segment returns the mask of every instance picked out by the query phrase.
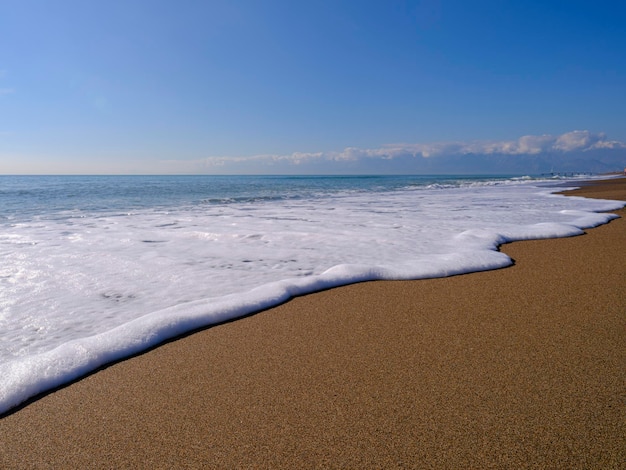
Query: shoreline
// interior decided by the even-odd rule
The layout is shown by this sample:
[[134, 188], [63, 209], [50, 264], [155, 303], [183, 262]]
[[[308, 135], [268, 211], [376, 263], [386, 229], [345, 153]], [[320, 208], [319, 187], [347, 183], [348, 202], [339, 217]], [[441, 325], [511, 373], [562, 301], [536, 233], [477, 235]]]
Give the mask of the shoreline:
[[[618, 218], [579, 237], [517, 242], [500, 247], [516, 261], [513, 267], [440, 279], [412, 281], [380, 281], [351, 285], [292, 299], [285, 304], [243, 319], [204, 330], [109, 367], [36, 400], [0, 420], [3, 445], [0, 462], [4, 468], [55, 467], [127, 468], [188, 466], [285, 468], [294, 466], [359, 467], [588, 467], [619, 468], [625, 460], [624, 395], [625, 294], [624, 220]], [[626, 178], [594, 181], [580, 189], [563, 191], [567, 195], [626, 200]]]

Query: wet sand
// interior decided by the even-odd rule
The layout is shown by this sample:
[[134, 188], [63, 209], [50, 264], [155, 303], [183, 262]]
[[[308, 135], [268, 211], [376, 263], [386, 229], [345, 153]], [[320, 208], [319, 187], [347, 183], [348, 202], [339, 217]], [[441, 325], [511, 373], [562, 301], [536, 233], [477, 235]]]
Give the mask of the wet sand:
[[[301, 297], [248, 318], [207, 329], [112, 366], [35, 401], [0, 420], [0, 468], [626, 468], [626, 226], [623, 217], [576, 238], [512, 243], [501, 248], [516, 261], [512, 268], [432, 280], [363, 283]], [[584, 187], [579, 195], [626, 200], [626, 178]]]

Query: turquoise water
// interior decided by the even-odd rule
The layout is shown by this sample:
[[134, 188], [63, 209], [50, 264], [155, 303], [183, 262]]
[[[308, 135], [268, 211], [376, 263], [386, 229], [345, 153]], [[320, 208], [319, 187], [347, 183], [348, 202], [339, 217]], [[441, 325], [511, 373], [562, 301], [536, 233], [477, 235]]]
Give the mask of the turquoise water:
[[221, 204], [309, 198], [313, 199], [339, 193], [360, 192], [376, 193], [434, 185], [458, 186], [483, 182], [511, 181], [512, 177], [504, 176], [433, 176], [0, 176], [0, 219], [24, 218], [36, 215], [46, 217], [66, 211], [123, 211], [162, 207], [176, 207], [192, 205]]

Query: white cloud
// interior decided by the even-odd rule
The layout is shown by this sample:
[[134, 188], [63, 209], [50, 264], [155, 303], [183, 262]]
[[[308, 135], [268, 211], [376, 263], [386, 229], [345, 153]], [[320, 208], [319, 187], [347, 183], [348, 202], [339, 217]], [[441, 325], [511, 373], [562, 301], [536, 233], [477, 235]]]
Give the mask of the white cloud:
[[188, 172], [245, 172], [272, 171], [272, 169], [297, 172], [300, 167], [315, 167], [331, 171], [336, 165], [369, 165], [392, 160], [411, 160], [424, 158], [434, 163], [440, 157], [462, 156], [467, 155], [469, 159], [473, 154], [478, 156], [501, 155], [521, 158], [528, 156], [548, 155], [565, 157], [569, 154], [578, 154], [597, 149], [626, 149], [626, 143], [608, 139], [604, 133], [593, 133], [585, 130], [568, 132], [560, 135], [526, 135], [515, 140], [419, 143], [390, 144], [375, 148], [348, 147], [340, 151], [312, 152], [294, 152], [290, 154], [264, 154], [249, 156], [218, 156], [195, 160], [173, 161], [161, 161], [163, 171]]
[[574, 131], [562, 135], [557, 138], [553, 146], [556, 149], [564, 151], [580, 150], [591, 147], [591, 145], [598, 142], [603, 136], [601, 135], [593, 135], [587, 131]]
[[434, 157], [442, 155], [490, 154], [517, 155], [535, 155], [548, 152], [558, 151], [562, 152], [585, 151], [602, 148], [626, 148], [626, 144], [618, 141], [608, 141], [605, 134], [601, 133], [595, 134], [588, 131], [580, 131], [576, 130], [558, 136], [548, 135], [527, 135], [511, 141], [483, 141], [461, 142], [446, 142], [427, 144], [409, 144], [402, 146], [396, 146], [396, 151], [407, 153], [419, 154], [424, 157]]

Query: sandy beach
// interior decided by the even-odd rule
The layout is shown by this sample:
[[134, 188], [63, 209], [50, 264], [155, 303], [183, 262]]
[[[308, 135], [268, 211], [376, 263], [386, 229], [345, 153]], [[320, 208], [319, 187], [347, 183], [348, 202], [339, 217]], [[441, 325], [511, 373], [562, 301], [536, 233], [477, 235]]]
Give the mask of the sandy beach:
[[[501, 247], [516, 263], [507, 269], [431, 280], [363, 283], [296, 298], [280, 306], [240, 320], [206, 329], [109, 367], [36, 400], [0, 419], [0, 468], [34, 468], [588, 468], [626, 469], [626, 211], [620, 210], [620, 218], [577, 237], [512, 243]], [[626, 178], [594, 183], [567, 194], [626, 200]]]

